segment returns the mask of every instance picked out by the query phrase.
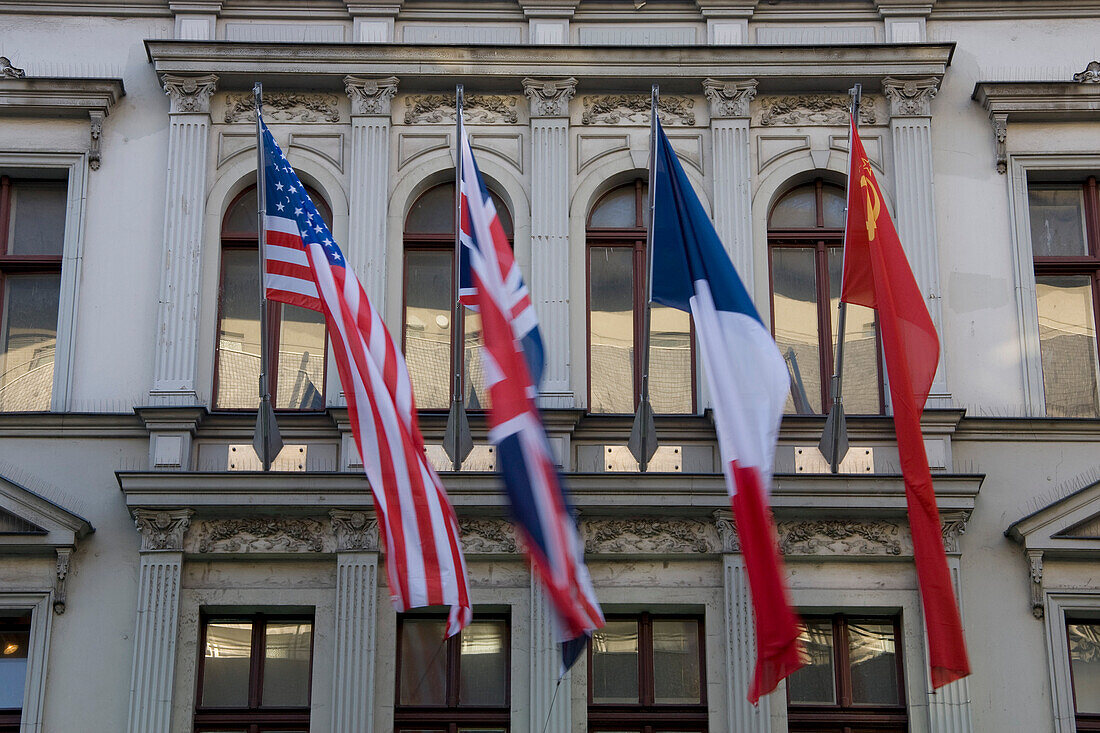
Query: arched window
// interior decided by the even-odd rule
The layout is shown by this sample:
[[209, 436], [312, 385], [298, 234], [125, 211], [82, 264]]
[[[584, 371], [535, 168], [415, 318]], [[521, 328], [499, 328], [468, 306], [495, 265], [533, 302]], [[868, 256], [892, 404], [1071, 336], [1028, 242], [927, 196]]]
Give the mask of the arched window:
[[[647, 185], [640, 180], [608, 192], [597, 202], [590, 213], [586, 233], [588, 256], [588, 343], [589, 411], [596, 413], [634, 413], [640, 395], [642, 358], [635, 344], [642, 342], [646, 293], [645, 282], [645, 248], [649, 217]], [[694, 372], [690, 317], [687, 313], [654, 303], [651, 310], [650, 349], [650, 400], [656, 413], [694, 413]]]
[[[844, 188], [819, 180], [790, 190], [773, 207], [769, 216], [768, 237], [772, 291], [772, 321], [773, 333], [791, 374], [791, 396], [787, 405], [787, 412], [806, 414], [827, 412], [831, 403], [830, 379], [834, 369], [846, 202]], [[883, 410], [877, 329], [873, 310], [849, 304], [846, 319], [843, 396], [845, 412], [855, 414], [878, 414]]]
[[[453, 182], [432, 187], [416, 199], [407, 215], [404, 228], [405, 274], [404, 295], [404, 350], [418, 409], [446, 409], [451, 401], [453, 288], [452, 284], [455, 229], [455, 188]], [[467, 309], [464, 315], [464, 359], [466, 403], [470, 409], [483, 409], [487, 406], [480, 349], [482, 345], [480, 315]], [[511, 243], [513, 235], [512, 218], [502, 199], [494, 193], [489, 192], [503, 228]]]
[[[221, 277], [219, 293], [218, 338], [215, 355], [214, 405], [220, 409], [257, 409], [260, 337], [259, 268], [257, 246], [257, 199], [254, 185], [241, 193], [229, 206], [223, 219], [221, 238]], [[278, 409], [321, 410], [325, 405], [324, 395], [326, 351], [324, 318], [322, 313], [294, 306], [269, 301], [268, 341], [272, 354], [278, 355], [268, 380], [274, 406]], [[326, 203], [314, 190], [308, 190], [324, 221], [331, 226], [331, 213]]]

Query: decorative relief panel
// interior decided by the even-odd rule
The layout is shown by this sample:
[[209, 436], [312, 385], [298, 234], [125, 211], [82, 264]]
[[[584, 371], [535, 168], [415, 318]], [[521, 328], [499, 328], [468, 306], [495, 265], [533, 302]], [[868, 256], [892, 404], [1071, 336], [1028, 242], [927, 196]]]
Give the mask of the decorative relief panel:
[[[1084, 70], [1073, 75], [1073, 81], [1080, 83], [1100, 83], [1100, 61], [1094, 61], [1089, 63]], [[0, 59], [1, 62], [6, 59]]]
[[202, 520], [195, 523], [194, 540], [188, 543], [189, 548], [200, 554], [213, 553], [284, 553], [321, 552], [326, 550], [326, 540], [329, 536], [326, 525], [316, 519], [293, 518], [257, 517], [255, 518]]
[[[808, 95], [774, 96], [762, 97], [759, 101], [755, 117], [754, 124], [761, 126], [847, 126], [851, 98], [844, 94], [815, 94]], [[863, 96], [860, 108], [860, 124], [873, 125], [879, 123], [878, 105], [875, 97]]]
[[470, 554], [517, 554], [520, 550], [512, 524], [507, 519], [487, 518], [460, 518], [459, 523], [459, 529], [464, 552]]
[[[469, 124], [515, 124], [519, 122], [517, 96], [472, 94], [464, 96], [464, 123]], [[406, 109], [404, 117], [404, 124], [433, 124], [454, 123], [456, 119], [455, 99], [453, 95], [433, 94], [435, 95], [409, 95], [405, 100]]]
[[0, 56], [0, 78], [25, 78], [25, 73], [24, 69], [15, 67], [7, 57]]
[[719, 548], [718, 532], [713, 523], [696, 519], [631, 518], [627, 519], [604, 519], [582, 520], [581, 533], [587, 553], [602, 554], [695, 554], [716, 553]]
[[[328, 123], [339, 123], [341, 119], [337, 96], [332, 94], [309, 93], [270, 92], [263, 95], [264, 117], [269, 122]], [[252, 93], [227, 94], [224, 123], [255, 122], [254, 99]]]
[[[651, 95], [601, 95], [587, 96], [583, 98], [583, 112], [581, 120], [583, 125], [603, 124], [612, 125], [629, 125], [648, 126], [650, 121]], [[658, 116], [664, 126], [693, 126], [696, 122], [693, 98], [682, 96], [661, 96], [658, 101]]]
[[780, 549], [784, 555], [858, 555], [863, 556], [912, 554], [907, 531], [903, 533], [901, 524], [886, 521], [869, 522], [838, 520], [816, 521], [782, 521], [777, 523]]

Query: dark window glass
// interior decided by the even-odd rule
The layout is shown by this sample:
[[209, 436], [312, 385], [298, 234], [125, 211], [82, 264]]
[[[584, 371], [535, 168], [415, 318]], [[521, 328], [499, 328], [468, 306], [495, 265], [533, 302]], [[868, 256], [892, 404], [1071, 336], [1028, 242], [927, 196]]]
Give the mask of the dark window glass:
[[0, 411], [32, 411], [49, 409], [52, 394], [67, 198], [67, 182], [50, 180], [18, 180], [0, 175]]
[[30, 613], [22, 611], [0, 611], [0, 731], [18, 731], [26, 686], [30, 632]]
[[1078, 730], [1100, 730], [1100, 623], [1095, 620], [1067, 620], [1067, 635], [1072, 679]]

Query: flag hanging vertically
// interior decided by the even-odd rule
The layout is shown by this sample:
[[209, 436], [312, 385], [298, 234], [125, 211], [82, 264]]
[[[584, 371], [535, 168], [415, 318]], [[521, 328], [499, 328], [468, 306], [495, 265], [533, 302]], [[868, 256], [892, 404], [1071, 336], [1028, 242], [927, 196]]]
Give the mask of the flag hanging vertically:
[[270, 299], [322, 312], [347, 402], [353, 434], [371, 487], [385, 555], [388, 581], [394, 607], [399, 611], [430, 605], [451, 606], [447, 635], [455, 634], [471, 621], [468, 581], [454, 512], [439, 477], [427, 461], [405, 360], [308, 195], [266, 126], [262, 124], [266, 193], [266, 250], [265, 285]]
[[652, 300], [692, 313], [705, 368], [723, 465], [749, 581], [756, 624], [757, 656], [755, 674], [747, 697], [754, 703], [800, 666], [798, 617], [789, 604], [775, 528], [768, 503], [775, 449], [789, 384], [786, 363], [761, 319], [658, 122], [656, 154], [654, 219]]
[[959, 612], [945, 556], [939, 516], [921, 430], [920, 420], [938, 366], [939, 340], [922, 295], [911, 270], [852, 119], [848, 203], [841, 301], [876, 308], [887, 370], [916, 567], [928, 637], [932, 683], [934, 689], [969, 674], [969, 665]]
[[562, 648], [563, 668], [569, 668], [583, 649], [583, 645], [564, 643], [585, 637], [604, 623], [583, 556], [583, 548], [535, 401], [543, 367], [543, 347], [533, 304], [492, 201], [480, 175], [464, 128], [460, 137], [461, 172], [462, 301], [480, 312], [485, 347], [482, 351], [486, 384], [491, 402], [489, 438], [497, 448], [497, 460], [510, 502], [512, 518], [522, 534], [532, 568], [544, 585], [555, 611]]

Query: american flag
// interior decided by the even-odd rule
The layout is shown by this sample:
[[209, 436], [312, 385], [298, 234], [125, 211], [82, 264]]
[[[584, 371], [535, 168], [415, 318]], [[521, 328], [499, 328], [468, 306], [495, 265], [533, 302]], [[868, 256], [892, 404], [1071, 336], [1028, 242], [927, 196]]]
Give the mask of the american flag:
[[323, 312], [346, 399], [354, 436], [372, 491], [384, 545], [389, 586], [394, 607], [399, 611], [430, 605], [450, 605], [448, 636], [460, 631], [471, 619], [468, 583], [455, 515], [438, 475], [427, 461], [406, 364], [377, 311], [372, 306], [309, 196], [266, 126], [262, 125], [266, 196], [265, 283], [267, 298]]
[[[543, 366], [543, 349], [534, 308], [494, 206], [478, 170], [464, 129], [461, 135], [462, 174], [461, 187], [461, 264], [464, 301], [479, 308], [486, 347], [482, 351], [491, 406], [489, 439], [497, 446], [498, 458], [514, 520], [523, 535], [532, 566], [544, 584], [556, 612], [560, 642], [583, 638], [605, 623], [583, 557], [583, 549], [534, 399]], [[582, 647], [567, 645], [563, 647], [563, 663], [568, 668]]]

